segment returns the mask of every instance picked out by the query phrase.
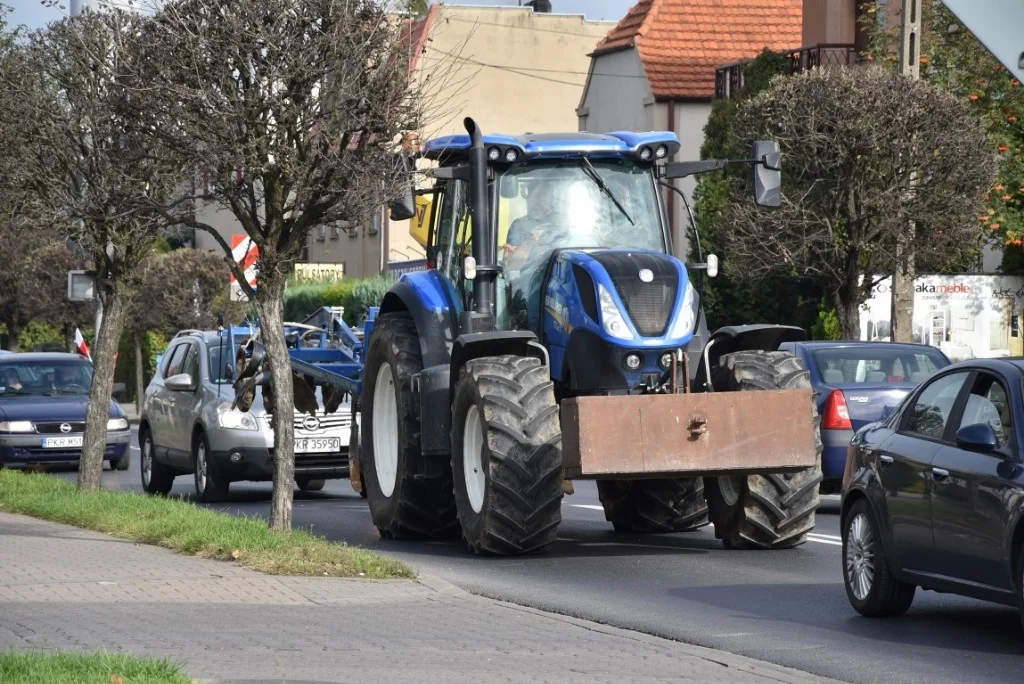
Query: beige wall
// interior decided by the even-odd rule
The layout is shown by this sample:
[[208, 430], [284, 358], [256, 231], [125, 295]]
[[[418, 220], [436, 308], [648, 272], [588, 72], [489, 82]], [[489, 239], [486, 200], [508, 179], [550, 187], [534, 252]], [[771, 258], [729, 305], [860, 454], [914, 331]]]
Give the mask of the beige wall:
[[[416, 75], [432, 85], [425, 103], [429, 114], [420, 139], [465, 132], [463, 118], [471, 115], [486, 133], [522, 134], [528, 132], [578, 131], [576, 111], [583, 91], [590, 59], [587, 55], [615, 23], [585, 21], [581, 15], [535, 14], [530, 8], [446, 6], [438, 6], [424, 54], [420, 56]], [[408, 234], [408, 222], [390, 222], [389, 262], [423, 258], [423, 250]]]

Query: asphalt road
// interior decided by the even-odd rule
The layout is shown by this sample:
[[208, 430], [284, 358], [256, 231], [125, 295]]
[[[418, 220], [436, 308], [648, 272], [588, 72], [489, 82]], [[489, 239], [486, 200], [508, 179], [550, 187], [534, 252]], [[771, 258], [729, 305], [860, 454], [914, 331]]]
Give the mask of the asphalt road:
[[[1024, 633], [1015, 610], [964, 598], [919, 591], [909, 614], [897, 619], [871, 620], [858, 616], [849, 605], [842, 586], [837, 497], [824, 497], [812, 540], [796, 549], [774, 552], [726, 551], [714, 537], [711, 527], [681, 535], [616, 535], [604, 519], [593, 483], [576, 482], [576, 494], [565, 498], [558, 542], [544, 555], [525, 558], [475, 558], [461, 542], [398, 542], [379, 539], [365, 503], [345, 480], [330, 482], [322, 493], [295, 493], [294, 523], [329, 538], [381, 551], [478, 594], [749, 656], [819, 675], [854, 682], [1020, 682], [1024, 665]], [[210, 506], [234, 514], [265, 517], [269, 512], [270, 483], [233, 483], [229, 502]], [[103, 473], [107, 486], [139, 489], [138, 450], [134, 449], [130, 471]], [[171, 495], [192, 498], [192, 476], [178, 477]]]

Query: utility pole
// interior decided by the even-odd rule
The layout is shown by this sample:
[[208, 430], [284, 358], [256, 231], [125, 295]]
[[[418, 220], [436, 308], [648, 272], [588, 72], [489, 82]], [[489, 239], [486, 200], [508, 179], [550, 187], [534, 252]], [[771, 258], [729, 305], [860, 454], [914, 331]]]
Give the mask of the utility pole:
[[[916, 274], [915, 263], [915, 225], [909, 221], [904, 231], [897, 236], [894, 268], [891, 291], [890, 340], [896, 342], [913, 342], [914, 284]], [[902, 36], [900, 54], [900, 74], [914, 80], [919, 79], [920, 49], [920, 28], [922, 5], [922, 0], [902, 0]]]

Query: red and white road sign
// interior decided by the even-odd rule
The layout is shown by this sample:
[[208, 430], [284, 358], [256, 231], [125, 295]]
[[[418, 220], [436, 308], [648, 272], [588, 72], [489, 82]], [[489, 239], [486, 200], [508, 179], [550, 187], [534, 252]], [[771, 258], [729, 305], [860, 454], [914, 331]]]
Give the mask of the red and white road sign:
[[[242, 235], [234, 234], [231, 241], [232, 249], [232, 256], [235, 262], [239, 264], [243, 271], [247, 282], [254, 290], [257, 286], [256, 263], [259, 255], [257, 246], [248, 235]], [[232, 272], [230, 279], [232, 299], [237, 300], [247, 299]]]

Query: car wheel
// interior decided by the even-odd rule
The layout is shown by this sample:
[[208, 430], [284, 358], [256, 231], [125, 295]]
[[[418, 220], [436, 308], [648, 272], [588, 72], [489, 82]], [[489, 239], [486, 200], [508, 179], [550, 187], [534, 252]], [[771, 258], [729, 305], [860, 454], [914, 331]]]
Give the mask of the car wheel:
[[296, 480], [297, 485], [301, 491], [319, 491], [323, 489], [325, 485], [325, 479], [302, 477], [297, 477]]
[[218, 472], [215, 464], [210, 457], [211, 453], [208, 441], [204, 433], [200, 432], [194, 439], [193, 448], [194, 478], [197, 499], [201, 502], [207, 503], [219, 501], [226, 497], [229, 487], [229, 482]]
[[122, 471], [126, 471], [129, 469], [131, 461], [131, 452], [129, 448], [123, 457], [110, 461], [111, 470]]
[[140, 474], [143, 488], [145, 492], [152, 494], [167, 495], [173, 486], [175, 475], [167, 466], [156, 460], [153, 440], [147, 429], [140, 434]]
[[902, 582], [894, 577], [881, 543], [881, 530], [866, 499], [859, 499], [851, 508], [843, 522], [842, 533], [842, 554], [844, 583], [849, 601], [856, 611], [867, 617], [884, 617], [901, 615], [910, 609], [917, 586]]

